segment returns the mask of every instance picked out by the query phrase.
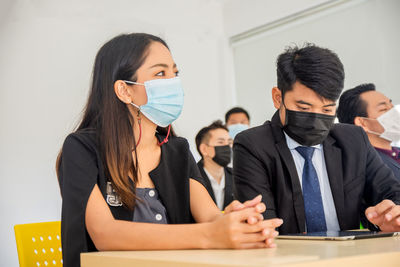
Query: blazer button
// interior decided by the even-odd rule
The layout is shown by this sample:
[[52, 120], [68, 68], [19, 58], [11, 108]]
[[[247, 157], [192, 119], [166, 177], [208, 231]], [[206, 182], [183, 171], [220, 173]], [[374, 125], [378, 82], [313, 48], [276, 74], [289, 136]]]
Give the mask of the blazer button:
[[155, 218], [158, 222], [159, 221], [162, 219], [162, 215], [160, 214], [156, 214]]

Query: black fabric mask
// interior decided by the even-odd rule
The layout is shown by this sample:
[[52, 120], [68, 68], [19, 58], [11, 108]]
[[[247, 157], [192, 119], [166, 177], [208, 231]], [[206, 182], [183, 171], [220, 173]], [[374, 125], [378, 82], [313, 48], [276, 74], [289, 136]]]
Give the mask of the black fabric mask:
[[224, 146], [215, 146], [215, 156], [212, 158], [214, 162], [223, 167], [225, 167], [230, 163], [231, 159], [231, 149], [230, 145], [226, 145]]
[[335, 116], [317, 113], [294, 111], [286, 109], [285, 124], [283, 127], [283, 129], [288, 135], [290, 137], [300, 144], [306, 146], [311, 146], [321, 144], [326, 138], [334, 122]]

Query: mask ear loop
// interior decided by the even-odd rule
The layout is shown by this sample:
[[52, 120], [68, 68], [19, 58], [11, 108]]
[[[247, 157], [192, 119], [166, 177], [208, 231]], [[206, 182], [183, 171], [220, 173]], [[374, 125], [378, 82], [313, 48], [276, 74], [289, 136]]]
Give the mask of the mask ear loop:
[[283, 126], [286, 126], [287, 124], [287, 117], [288, 109], [286, 107], [284, 100], [284, 93], [281, 91], [282, 94], [281, 97], [282, 104], [285, 109], [285, 121]]
[[167, 135], [162, 142], [158, 142], [158, 145], [161, 146], [166, 143], [168, 142], [168, 138], [170, 134], [171, 125], [168, 126], [168, 131]]
[[[136, 105], [132, 102], [130, 104], [137, 108], [138, 108], [137, 118], [139, 127], [139, 136], [138, 140], [136, 144], [136, 148], [138, 146], [141, 140], [142, 130], [141, 124], [140, 111], [140, 107]], [[143, 85], [144, 87], [144, 84], [131, 81], [127, 80], [123, 80], [125, 83], [133, 85], [133, 84], [138, 85]]]
[[[376, 131], [366, 130], [366, 132], [379, 136], [383, 134], [383, 131], [382, 133], [374, 132]], [[361, 117], [361, 118], [369, 120], [373, 120], [378, 122], [380, 125], [380, 123], [377, 119], [365, 117]], [[384, 128], [382, 125], [381, 126]], [[385, 132], [385, 129], [384, 130]]]

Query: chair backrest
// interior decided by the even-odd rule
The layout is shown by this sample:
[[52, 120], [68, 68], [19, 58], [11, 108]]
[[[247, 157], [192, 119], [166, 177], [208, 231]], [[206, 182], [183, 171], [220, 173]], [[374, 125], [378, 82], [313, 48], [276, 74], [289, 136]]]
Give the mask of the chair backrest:
[[61, 221], [56, 221], [54, 222], [49, 222], [25, 224], [15, 225], [14, 228], [20, 267], [35, 266], [40, 267], [59, 266], [63, 265], [62, 259], [61, 238], [60, 234], [61, 232]]

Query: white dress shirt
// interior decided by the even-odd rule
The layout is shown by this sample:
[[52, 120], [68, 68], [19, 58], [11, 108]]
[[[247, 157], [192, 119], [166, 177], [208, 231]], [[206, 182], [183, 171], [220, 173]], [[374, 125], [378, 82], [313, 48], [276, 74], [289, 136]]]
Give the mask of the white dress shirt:
[[[325, 217], [327, 229], [329, 231], [340, 231], [340, 229], [338, 221], [334, 202], [329, 182], [329, 178], [327, 173], [323, 150], [323, 144], [311, 146], [315, 148], [312, 159], [312, 162], [317, 174], [320, 187]], [[295, 148], [301, 145], [284, 133], [286, 138], [286, 141], [294, 160], [298, 176], [300, 181], [300, 185], [302, 186], [302, 177], [305, 160], [301, 155]]]
[[207, 176], [210, 181], [214, 194], [216, 202], [217, 205], [220, 210], [223, 210], [224, 206], [224, 199], [225, 191], [224, 193], [225, 185], [225, 170], [224, 170], [220, 183], [218, 183], [216, 179], [204, 168], [204, 170]]

